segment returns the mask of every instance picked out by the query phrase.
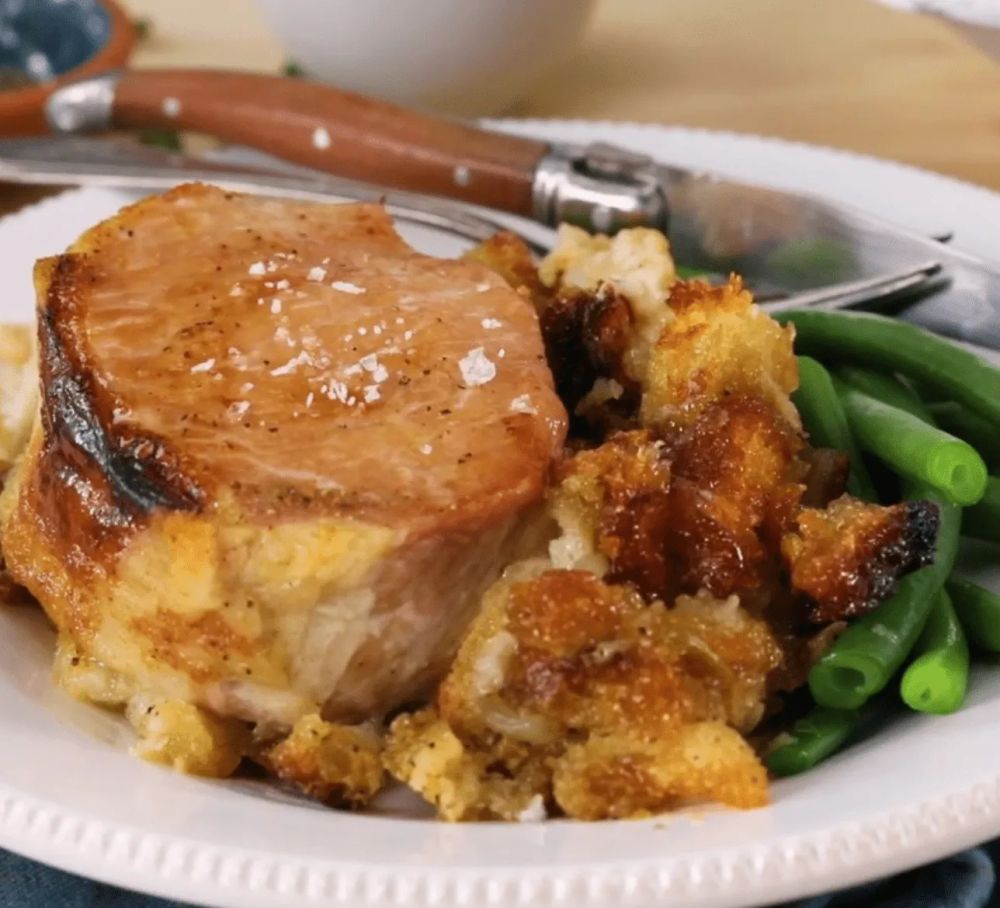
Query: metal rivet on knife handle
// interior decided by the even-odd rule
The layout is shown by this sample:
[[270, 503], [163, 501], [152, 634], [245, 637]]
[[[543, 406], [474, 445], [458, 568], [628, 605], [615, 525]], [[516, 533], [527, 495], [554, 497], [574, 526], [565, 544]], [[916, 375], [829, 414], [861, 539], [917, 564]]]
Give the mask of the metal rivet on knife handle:
[[120, 71], [112, 71], [98, 76], [67, 84], [53, 92], [46, 101], [44, 110], [46, 121], [52, 131], [59, 133], [71, 133], [85, 131], [102, 131], [110, 128], [116, 87], [121, 76]]
[[565, 221], [599, 233], [614, 233], [626, 227], [651, 226], [666, 231], [668, 218], [667, 202], [654, 163], [650, 158], [610, 145], [596, 143], [582, 148], [573, 146], [553, 146], [536, 168], [533, 187], [533, 214], [536, 220], [554, 226]]

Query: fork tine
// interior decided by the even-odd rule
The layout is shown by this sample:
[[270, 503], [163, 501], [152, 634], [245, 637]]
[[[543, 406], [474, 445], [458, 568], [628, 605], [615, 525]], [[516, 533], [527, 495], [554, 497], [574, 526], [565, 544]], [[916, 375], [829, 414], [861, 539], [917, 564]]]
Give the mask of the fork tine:
[[794, 294], [779, 301], [761, 303], [769, 313], [803, 308], [842, 309], [873, 302], [905, 292], [910, 292], [924, 285], [942, 269], [939, 262], [928, 262], [900, 272], [826, 286]]

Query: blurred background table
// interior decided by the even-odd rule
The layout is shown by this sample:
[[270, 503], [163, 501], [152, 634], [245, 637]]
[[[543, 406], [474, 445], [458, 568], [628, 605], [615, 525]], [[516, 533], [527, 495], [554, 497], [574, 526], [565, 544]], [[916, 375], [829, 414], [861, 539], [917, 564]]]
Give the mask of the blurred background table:
[[[838, 147], [894, 159], [1000, 189], [1000, 67], [938, 19], [894, 11], [860, 0], [603, 0], [582, 46], [507, 113], [517, 116], [613, 119], [675, 124], [756, 133]], [[285, 63], [285, 55], [250, 0], [124, 0], [129, 11], [152, 22], [152, 31], [135, 53], [137, 66], [211, 65], [274, 72]]]

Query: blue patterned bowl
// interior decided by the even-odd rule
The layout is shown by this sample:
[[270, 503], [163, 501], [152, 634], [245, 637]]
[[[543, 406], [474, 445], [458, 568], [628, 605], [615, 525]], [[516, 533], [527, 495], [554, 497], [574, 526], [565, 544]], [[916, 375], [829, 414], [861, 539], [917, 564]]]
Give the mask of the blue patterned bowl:
[[42, 106], [47, 95], [60, 83], [120, 66], [126, 62], [134, 42], [135, 31], [127, 16], [112, 0], [0, 0], [0, 136], [45, 132]]

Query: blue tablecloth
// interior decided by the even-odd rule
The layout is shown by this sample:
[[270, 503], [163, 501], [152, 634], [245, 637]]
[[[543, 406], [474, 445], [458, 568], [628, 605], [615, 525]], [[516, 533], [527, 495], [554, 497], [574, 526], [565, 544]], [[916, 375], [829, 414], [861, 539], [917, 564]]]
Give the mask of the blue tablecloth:
[[[996, 884], [995, 862], [1000, 858], [1000, 840], [938, 862], [883, 881], [794, 903], [794, 908], [983, 908], [990, 905], [1000, 905], [1000, 898], [995, 894]], [[184, 908], [180, 903], [144, 896], [80, 878], [5, 852], [0, 851], [0, 908]]]

